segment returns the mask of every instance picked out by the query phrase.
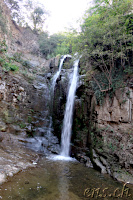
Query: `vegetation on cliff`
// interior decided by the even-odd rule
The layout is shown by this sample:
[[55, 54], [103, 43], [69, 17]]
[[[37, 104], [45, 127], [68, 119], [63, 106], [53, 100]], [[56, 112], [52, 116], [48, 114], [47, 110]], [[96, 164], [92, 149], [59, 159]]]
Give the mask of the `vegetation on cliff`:
[[133, 5], [131, 0], [113, 0], [110, 4], [110, 1], [106, 0], [97, 0], [94, 7], [88, 10], [86, 13], [83, 24], [81, 26], [81, 32], [78, 37], [78, 42], [76, 42], [76, 49], [82, 56], [82, 60], [84, 64], [82, 68], [83, 72], [87, 74], [87, 80], [93, 78], [92, 85], [96, 95], [98, 101], [100, 102], [103, 96], [105, 96], [108, 91], [112, 97], [114, 91], [119, 87], [126, 86], [125, 79], [127, 79], [133, 75], [133, 22], [133, 18], [132, 7]]
[[18, 71], [19, 69], [19, 67], [12, 62], [13, 60], [13, 59], [7, 56], [6, 53], [8, 48], [6, 44], [6, 42], [4, 39], [1, 43], [0, 41], [0, 65], [4, 71]]

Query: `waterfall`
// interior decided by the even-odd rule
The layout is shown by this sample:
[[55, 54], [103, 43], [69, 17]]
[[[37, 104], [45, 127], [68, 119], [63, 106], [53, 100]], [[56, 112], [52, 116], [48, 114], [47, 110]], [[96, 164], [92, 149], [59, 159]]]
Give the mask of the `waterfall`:
[[63, 126], [61, 140], [61, 155], [64, 156], [68, 157], [69, 155], [70, 144], [71, 134], [72, 123], [73, 111], [74, 102], [76, 89], [78, 77], [78, 68], [79, 60], [76, 60], [74, 63], [74, 68], [73, 75], [70, 86], [67, 99], [65, 113], [64, 115]]
[[63, 64], [64, 60], [68, 57], [71, 58], [71, 55], [66, 55], [62, 56], [62, 58], [60, 60], [60, 62], [59, 69], [53, 77], [52, 83], [51, 88], [52, 86], [52, 91], [54, 92], [55, 85], [58, 78], [60, 74]]

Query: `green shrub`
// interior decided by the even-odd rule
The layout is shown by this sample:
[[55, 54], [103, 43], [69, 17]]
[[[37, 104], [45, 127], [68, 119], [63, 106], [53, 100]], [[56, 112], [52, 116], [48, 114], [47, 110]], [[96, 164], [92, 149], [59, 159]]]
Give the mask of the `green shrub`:
[[2, 65], [6, 62], [5, 61], [4, 59], [0, 57], [0, 65]]
[[9, 63], [10, 71], [18, 71], [19, 69], [19, 67], [13, 64]]
[[[6, 50], [7, 52], [8, 46], [6, 44], [6, 40], [4, 40], [0, 42], [0, 55], [1, 53], [0, 61], [0, 65], [3, 69], [5, 71], [14, 71], [14, 72], [19, 70], [19, 67], [12, 63], [11, 64], [12, 60], [16, 60], [15, 59], [14, 57], [10, 57], [5, 54]], [[18, 55], [20, 54], [16, 54], [16, 58]]]
[[14, 71], [14, 72], [19, 70], [19, 67], [13, 64], [6, 62], [3, 64], [3, 67], [4, 71]]
[[0, 42], [0, 53], [6, 52], [8, 48], [6, 44], [6, 40], [4, 40]]
[[26, 124], [22, 123], [19, 124], [20, 128], [24, 129], [26, 126]]

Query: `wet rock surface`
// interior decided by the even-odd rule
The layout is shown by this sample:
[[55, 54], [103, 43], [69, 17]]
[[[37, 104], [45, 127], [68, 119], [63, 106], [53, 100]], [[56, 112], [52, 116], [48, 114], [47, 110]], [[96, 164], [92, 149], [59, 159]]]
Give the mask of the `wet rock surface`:
[[31, 167], [35, 167], [35, 162], [37, 162], [39, 158], [39, 156], [36, 151], [32, 151], [24, 147], [20, 141], [23, 139], [23, 136], [15, 136], [11, 134], [5, 132], [3, 133], [0, 132], [0, 138], [2, 138], [2, 140], [0, 140], [0, 185], [9, 179], [7, 178], [10, 177], [11, 177], [19, 172], [23, 170]]
[[[41, 136], [36, 136], [32, 138], [26, 138], [20, 141], [24, 144], [24, 146], [29, 148], [39, 153], [41, 153], [46, 156], [52, 153], [53, 154], [59, 154], [60, 152], [60, 147], [59, 142], [56, 136], [54, 136], [51, 132], [49, 136], [49, 133], [45, 133], [45, 135]], [[44, 132], [43, 133], [44, 135]]]

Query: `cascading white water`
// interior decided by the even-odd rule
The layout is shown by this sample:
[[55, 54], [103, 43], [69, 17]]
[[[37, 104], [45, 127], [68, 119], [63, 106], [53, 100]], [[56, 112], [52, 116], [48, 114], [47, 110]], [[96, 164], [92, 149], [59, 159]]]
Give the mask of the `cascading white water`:
[[77, 83], [78, 77], [78, 68], [79, 60], [76, 60], [74, 63], [74, 70], [72, 80], [70, 86], [68, 95], [67, 99], [65, 112], [63, 124], [63, 127], [61, 139], [61, 155], [67, 157], [69, 156], [70, 142], [71, 136], [72, 120], [73, 114], [73, 110], [75, 95]]
[[52, 84], [51, 86], [54, 93], [54, 89], [55, 87], [56, 81], [58, 78], [60, 74], [63, 64], [64, 60], [68, 57], [71, 58], [71, 55], [64, 55], [60, 60], [60, 62], [59, 69], [53, 77]]

